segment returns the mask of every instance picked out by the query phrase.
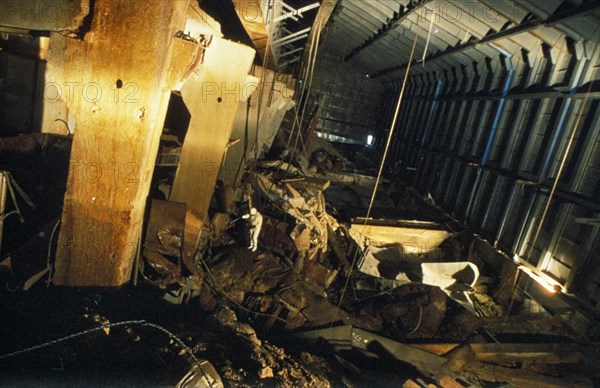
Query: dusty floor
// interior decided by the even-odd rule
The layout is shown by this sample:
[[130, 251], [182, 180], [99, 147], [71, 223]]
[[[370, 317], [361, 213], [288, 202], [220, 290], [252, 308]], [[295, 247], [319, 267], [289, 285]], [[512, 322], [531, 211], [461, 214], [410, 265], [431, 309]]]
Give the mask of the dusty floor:
[[[274, 335], [272, 342], [264, 340], [265, 336], [255, 332], [250, 325], [233, 321], [231, 310], [221, 309], [211, 315], [202, 312], [195, 301], [186, 306], [175, 306], [161, 300], [155, 289], [143, 287], [116, 291], [66, 289], [37, 287], [28, 293], [12, 293], [5, 289], [1, 293], [0, 301], [2, 316], [0, 355], [45, 343], [109, 323], [116, 324], [126, 321], [147, 321], [165, 328], [174, 334], [193, 350], [197, 358], [209, 360], [215, 367], [227, 387], [257, 386], [397, 386], [407, 379], [400, 374], [385, 374], [385, 369], [395, 363], [383, 362], [369, 373], [356, 374], [343, 368], [327, 346], [316, 346], [290, 341], [288, 336]], [[0, 386], [99, 386], [174, 386], [184, 375], [193, 361], [184, 349], [165, 333], [153, 327], [133, 323], [112, 328], [107, 332], [100, 330], [29, 352], [0, 360]]]
[[[201, 291], [186, 304], [174, 305], [163, 300], [165, 290], [142, 281], [140, 286], [111, 290], [46, 287], [45, 277], [27, 292], [20, 291], [24, 281], [47, 266], [48, 239], [60, 213], [60, 200], [48, 202], [45, 194], [60, 186], [65, 176], [49, 177], [40, 186], [27, 170], [16, 174], [34, 202], [50, 204], [37, 210], [25, 209], [27, 222], [21, 225], [14, 217], [5, 226], [15, 238], [7, 238], [1, 252], [13, 252], [12, 274], [0, 273], [0, 386], [176, 386], [197, 359], [210, 361], [226, 387], [273, 386], [343, 387], [402, 386], [408, 381], [418, 381], [419, 386], [449, 386], [427, 378], [415, 367], [399, 362], [388, 350], [363, 353], [320, 341], [309, 342], [295, 338], [294, 332], [348, 324], [414, 348], [431, 345], [443, 350], [448, 344], [464, 350], [472, 344], [513, 345], [558, 344], [547, 355], [551, 362], [515, 357], [490, 359], [488, 364], [446, 350], [434, 354], [452, 363], [457, 372], [482, 386], [502, 386], [482, 381], [527, 381], [526, 387], [539, 376], [554, 381], [563, 377], [584, 377], [592, 384], [600, 382], [600, 353], [594, 346], [566, 328], [558, 316], [521, 314], [521, 301], [512, 306], [511, 316], [505, 315], [512, 296], [510, 276], [501, 283], [493, 273], [481, 271], [488, 281], [469, 288], [477, 314], [467, 311], [455, 301], [464, 289], [440, 289], [412, 277], [412, 268], [387, 268], [382, 256], [377, 268], [381, 276], [356, 271], [351, 263], [357, 255], [356, 242], [349, 237], [349, 220], [366, 212], [370, 192], [359, 185], [345, 182], [346, 175], [332, 176], [342, 182], [324, 185], [325, 179], [293, 179], [275, 186], [269, 179], [279, 176], [283, 168], [273, 164], [262, 169], [266, 175], [250, 175], [256, 195], [255, 201], [265, 219], [257, 253], [248, 251], [241, 222], [230, 228], [231, 214], [213, 213], [209, 247], [194, 264], [202, 270]], [[415, 218], [441, 224], [451, 222], [425, 200], [419, 200], [414, 191], [391, 182], [371, 215], [408, 220]], [[471, 235], [466, 231], [446, 241], [430, 253], [419, 253], [417, 260], [457, 262], [470, 257]], [[171, 263], [158, 260], [146, 273], [165, 287], [181, 289], [198, 281], [174, 259]], [[65, 162], [66, 147], [28, 156], [32, 165], [54, 159]], [[394, 283], [398, 272], [406, 273], [411, 283]], [[407, 264], [416, 258], [404, 251]], [[504, 373], [500, 380], [487, 369]], [[560, 350], [563, 343], [569, 345], [566, 353]], [[14, 162], [0, 158], [2, 164]]]

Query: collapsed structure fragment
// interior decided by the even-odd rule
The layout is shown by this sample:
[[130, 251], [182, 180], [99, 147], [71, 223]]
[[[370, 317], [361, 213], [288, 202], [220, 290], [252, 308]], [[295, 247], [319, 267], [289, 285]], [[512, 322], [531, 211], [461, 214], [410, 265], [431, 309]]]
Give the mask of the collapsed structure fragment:
[[[281, 385], [334, 386], [390, 385], [410, 387], [525, 386], [593, 386], [598, 380], [598, 227], [598, 122], [599, 4], [593, 0], [472, 2], [381, 0], [258, 1], [252, 0], [151, 1], [140, 3], [123, 0], [31, 1], [7, 4], [0, 12], [0, 276], [7, 343], [0, 348], [0, 369], [22, 383], [21, 368], [39, 368], [41, 375], [66, 372], [60, 384], [82, 382], [78, 367], [110, 385], [120, 379], [97, 371], [121, 365], [126, 378], [144, 385], [211, 386]], [[97, 359], [82, 349], [98, 349]]]

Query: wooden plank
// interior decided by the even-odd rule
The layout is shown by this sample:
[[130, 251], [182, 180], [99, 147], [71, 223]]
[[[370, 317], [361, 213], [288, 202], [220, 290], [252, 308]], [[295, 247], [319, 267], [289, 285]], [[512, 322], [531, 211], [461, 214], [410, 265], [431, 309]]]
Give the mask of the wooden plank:
[[167, 72], [175, 32], [183, 26], [188, 5], [188, 0], [169, 2], [160, 1], [136, 2], [134, 9], [130, 0], [95, 1], [91, 28], [82, 40], [67, 38], [59, 34], [52, 34], [49, 62], [64, 69], [64, 80], [72, 85], [71, 94], [66, 100], [69, 109], [77, 120], [77, 132], [73, 141], [70, 167], [58, 245], [54, 282], [59, 285], [78, 286], [121, 286], [129, 280], [141, 230], [142, 218], [170, 93], [167, 84]]
[[[533, 360], [549, 363], [576, 363], [581, 360], [582, 354], [576, 350], [577, 346], [573, 344], [546, 343], [473, 343], [469, 345], [475, 356], [478, 361], [503, 363], [512, 362], [532, 361]], [[412, 347], [438, 355], [446, 355], [459, 346], [459, 344], [449, 343], [447, 344], [441, 343], [435, 344], [411, 344]]]
[[176, 39], [173, 46], [171, 59], [168, 70], [167, 86], [172, 90], [180, 90], [182, 86], [190, 75], [199, 65], [202, 59], [203, 49], [200, 45], [180, 39]]
[[506, 382], [518, 387], [558, 388], [559, 387], [592, 386], [591, 380], [584, 376], [568, 376], [558, 377], [545, 375], [521, 369], [515, 369], [476, 361], [467, 366], [466, 371], [475, 373], [480, 379], [491, 382]]
[[205, 49], [203, 62], [196, 72], [191, 74], [181, 90], [182, 97], [191, 114], [191, 119], [184, 143], [170, 199], [187, 205], [186, 227], [184, 238], [184, 255], [183, 260], [189, 270], [193, 270], [193, 257], [206, 216], [217, 178], [230, 137], [234, 118], [239, 102], [244, 100], [243, 87], [255, 54], [253, 49], [237, 43], [214, 37], [209, 46]]

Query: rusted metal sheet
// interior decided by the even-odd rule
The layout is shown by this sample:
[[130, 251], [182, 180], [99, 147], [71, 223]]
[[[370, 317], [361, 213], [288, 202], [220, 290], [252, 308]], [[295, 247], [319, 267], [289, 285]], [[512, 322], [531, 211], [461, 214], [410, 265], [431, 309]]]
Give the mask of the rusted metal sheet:
[[188, 1], [165, 2], [159, 1], [135, 2], [136, 10], [129, 12], [132, 2], [128, 0], [114, 0], [109, 2], [95, 1], [91, 29], [81, 41], [53, 33], [49, 60], [52, 64], [64, 68], [64, 85], [57, 85], [72, 94], [66, 100], [69, 109], [77, 120], [78, 129], [73, 141], [69, 173], [58, 246], [54, 282], [59, 285], [78, 286], [121, 286], [129, 280], [141, 230], [142, 218], [170, 93], [167, 87], [167, 72], [175, 33], [183, 27], [188, 6]]
[[164, 246], [159, 237], [161, 230], [168, 230], [175, 235], [183, 234], [185, 222], [186, 208], [185, 204], [174, 202], [158, 200], [153, 200], [152, 202], [144, 246], [144, 251], [148, 250], [156, 250], [160, 251]]

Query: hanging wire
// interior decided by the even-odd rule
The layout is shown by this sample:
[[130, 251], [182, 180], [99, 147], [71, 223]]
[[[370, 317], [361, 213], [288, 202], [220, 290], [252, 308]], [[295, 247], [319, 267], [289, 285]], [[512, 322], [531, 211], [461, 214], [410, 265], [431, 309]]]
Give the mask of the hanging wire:
[[143, 320], [130, 320], [115, 323], [111, 323], [85, 330], [40, 344], [6, 354], [0, 355], [0, 360], [8, 359], [14, 357], [27, 353], [35, 351], [64, 342], [96, 332], [115, 327], [126, 326], [139, 325], [153, 328], [167, 335], [189, 354], [210, 386], [213, 386], [210, 376], [204, 369], [199, 359], [194, 354], [191, 348], [187, 345], [177, 336], [170, 331], [159, 325]]
[[[269, 20], [269, 28], [267, 36], [267, 42], [264, 55], [262, 69], [262, 74], [258, 98], [258, 102], [256, 120], [256, 132], [254, 148], [254, 156], [255, 162], [258, 158], [258, 149], [259, 145], [258, 138], [260, 126], [261, 111], [266, 79], [268, 75], [268, 71], [267, 67], [269, 62], [268, 59], [271, 54], [270, 49], [272, 42], [275, 14], [275, 3], [269, 0], [267, 14], [271, 12]], [[275, 73], [274, 75], [273, 82], [275, 82]], [[277, 63], [274, 63], [274, 67], [276, 67]]]
[[250, 314], [258, 316], [262, 316], [276, 319], [284, 323], [288, 323], [288, 321], [282, 318], [277, 315], [259, 312], [251, 310], [247, 308], [238, 302], [233, 299], [223, 288], [218, 285], [218, 281], [212, 272], [210, 268], [200, 253], [196, 255], [200, 260], [206, 271], [209, 275], [212, 281], [210, 285], [214, 289], [222, 296], [228, 300], [240, 309]]
[[[405, 74], [391, 126], [389, 132], [384, 152], [371, 198], [366, 216], [364, 220], [363, 227], [366, 227], [372, 210], [373, 205], [383, 172], [389, 149], [396, 125], [404, 94], [408, 80], [408, 78], [419, 35], [415, 33], [415, 36]], [[359, 246], [350, 265], [349, 271], [350, 271], [347, 277], [338, 302], [337, 309], [339, 311], [348, 287], [353, 270], [360, 252], [363, 250]]]
[[239, 178], [242, 171], [242, 169], [247, 161], [247, 156], [249, 136], [249, 123], [251, 103], [251, 97], [248, 97], [248, 100], [246, 102], [246, 113], [244, 135], [244, 145], [242, 157], [238, 166], [237, 169], [234, 182], [234, 188], [238, 187]]
[[[317, 33], [314, 34], [314, 52], [313, 50], [312, 60], [310, 60], [310, 68], [307, 69], [307, 73], [308, 81], [306, 97], [303, 103], [302, 96], [299, 102], [302, 103], [300, 118], [297, 122], [296, 120], [297, 128], [296, 138], [290, 152], [288, 165], [284, 177], [288, 177], [290, 168], [297, 149], [299, 140], [301, 140], [304, 146], [304, 140], [302, 136], [302, 124], [304, 121], [305, 114], [312, 88], [314, 76], [314, 71], [320, 43], [320, 33], [322, 26], [322, 20], [319, 20], [317, 27]], [[313, 47], [311, 43], [311, 50]]]
[[47, 283], [47, 287], [49, 287], [52, 280], [53, 270], [53, 266], [51, 262], [52, 250], [52, 246], [54, 238], [55, 235], [61, 222], [61, 221], [60, 217], [55, 224], [51, 233], [48, 246], [47, 259], [48, 279]]
[[[311, 73], [311, 69], [315, 70], [314, 69], [314, 63], [316, 60], [316, 48], [315, 50], [316, 41], [321, 38], [318, 32], [312, 35], [310, 48], [309, 52], [309, 56], [307, 64], [304, 70], [304, 75], [302, 79], [303, 84], [301, 90], [300, 96], [297, 101], [300, 103], [304, 100], [308, 90], [311, 83], [311, 77], [309, 77]], [[299, 119], [300, 113], [297, 106], [295, 108], [295, 115], [291, 131], [286, 145], [286, 149], [289, 149], [291, 142], [293, 136], [296, 128], [300, 129], [302, 121]]]
[[[320, 38], [321, 25], [322, 21], [319, 21], [317, 32], [312, 35], [308, 61], [306, 68], [305, 76], [298, 101], [299, 104], [304, 100], [305, 96], [307, 101], [310, 94], [314, 70]], [[286, 149], [290, 149], [291, 140], [297, 128], [298, 132], [295, 142], [289, 157], [289, 161], [286, 170], [284, 174], [284, 178], [288, 176], [292, 163], [298, 140], [298, 136], [301, 130], [301, 125], [304, 113], [304, 108], [301, 114], [296, 103], [294, 107], [295, 112], [292, 127], [286, 145]], [[265, 201], [267, 200], [276, 182], [273, 179], [266, 193]], [[285, 164], [285, 160], [281, 160], [281, 165]], [[305, 109], [306, 102], [303, 106]]]
[[435, 15], [435, 6], [431, 18], [431, 20], [427, 38], [425, 48], [423, 53], [422, 62], [424, 68], [425, 66], [425, 62], [427, 54], [428, 47], [430, 42], [431, 35], [434, 23]]
[[292, 149], [292, 156], [295, 151], [298, 143], [298, 138], [303, 140], [301, 131], [302, 127], [301, 126], [304, 121], [305, 115], [312, 89], [314, 77], [316, 61], [319, 49], [320, 43], [320, 33], [322, 26], [322, 22], [320, 19], [317, 28], [318, 33], [315, 33], [315, 48], [313, 52], [313, 58], [310, 64], [308, 89], [305, 100], [302, 107], [302, 110], [298, 126], [298, 131], [296, 140], [293, 148]]
[[33, 209], [37, 209], [36, 206], [26, 193], [15, 180], [10, 171], [2, 171], [0, 173], [5, 177], [6, 187], [11, 197], [12, 202], [15, 209], [9, 213], [0, 215], [3, 221], [9, 216], [13, 214], [18, 214], [20, 222], [24, 224], [25, 219], [20, 208], [15, 192], [20, 195], [27, 205], [28, 205]]
[[578, 132], [585, 107], [590, 95], [594, 81], [592, 76], [592, 80], [589, 85], [584, 99], [580, 107], [579, 113], [573, 129], [567, 143], [557, 174], [549, 195], [543, 212], [537, 227], [537, 229], [529, 249], [529, 254], [531, 254], [536, 244], [547, 216], [547, 214], [552, 203], [556, 190], [561, 178], [575, 138]]

